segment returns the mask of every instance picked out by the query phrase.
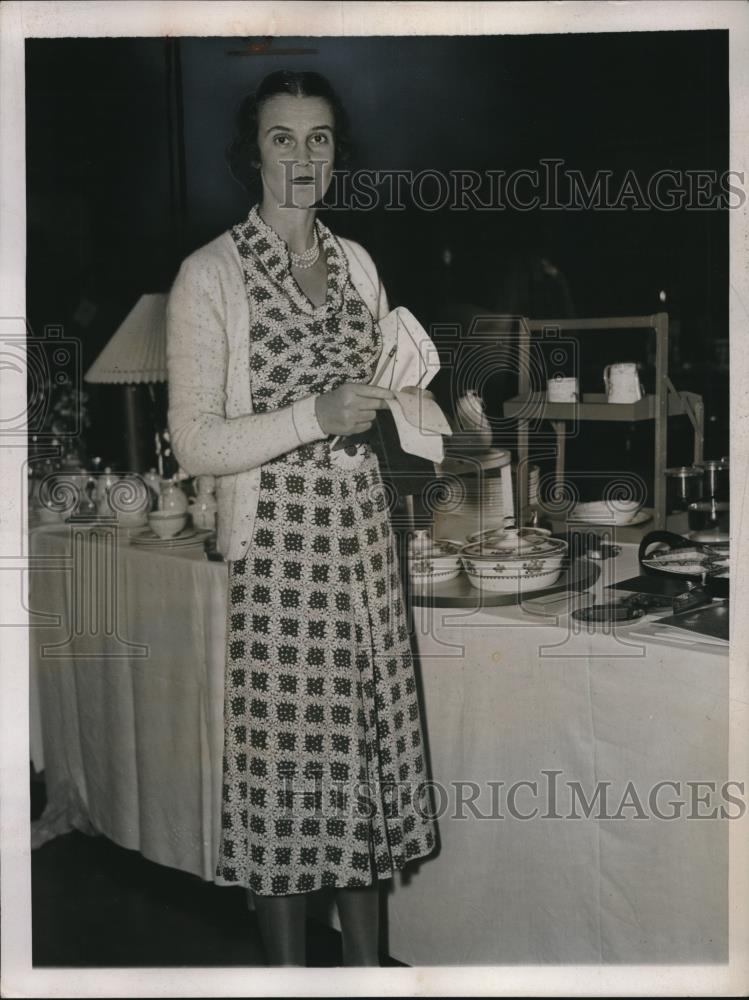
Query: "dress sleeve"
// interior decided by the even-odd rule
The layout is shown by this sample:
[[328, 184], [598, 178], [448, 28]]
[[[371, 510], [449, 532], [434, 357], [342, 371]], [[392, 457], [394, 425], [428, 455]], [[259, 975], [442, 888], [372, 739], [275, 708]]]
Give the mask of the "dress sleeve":
[[261, 413], [251, 413], [230, 418], [226, 417], [226, 391], [229, 357], [224, 298], [217, 266], [189, 257], [182, 265], [173, 285], [167, 305], [167, 361], [169, 402], [168, 421], [174, 454], [182, 467], [190, 474], [228, 475], [248, 471], [303, 444], [327, 437], [317, 420], [314, 395], [306, 396], [289, 406]]

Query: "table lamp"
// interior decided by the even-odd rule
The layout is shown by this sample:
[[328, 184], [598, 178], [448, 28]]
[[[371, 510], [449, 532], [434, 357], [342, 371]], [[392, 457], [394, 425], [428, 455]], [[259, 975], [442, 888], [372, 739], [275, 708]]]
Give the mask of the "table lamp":
[[138, 449], [136, 394], [138, 384], [148, 384], [152, 402], [155, 403], [153, 384], [167, 381], [166, 350], [166, 314], [167, 294], [144, 294], [137, 302], [84, 376], [86, 382], [104, 384], [123, 384], [126, 389], [126, 412], [128, 443], [128, 459], [131, 470], [138, 471], [139, 460]]

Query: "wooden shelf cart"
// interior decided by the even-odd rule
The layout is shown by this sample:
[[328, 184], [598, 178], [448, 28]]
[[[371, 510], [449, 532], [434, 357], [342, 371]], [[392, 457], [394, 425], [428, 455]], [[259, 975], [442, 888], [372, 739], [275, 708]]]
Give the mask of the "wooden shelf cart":
[[[521, 510], [526, 508], [530, 425], [546, 419], [551, 422], [556, 437], [556, 481], [560, 486], [564, 481], [566, 424], [571, 421], [606, 422], [617, 421], [634, 422], [648, 420], [654, 421], [655, 446], [653, 519], [645, 526], [646, 530], [666, 528], [666, 482], [668, 423], [670, 416], [685, 415], [690, 419], [694, 433], [694, 464], [700, 464], [703, 456], [704, 424], [704, 410], [701, 395], [676, 390], [668, 376], [668, 313], [658, 313], [654, 315], [579, 319], [528, 320], [521, 324], [519, 339], [520, 364], [517, 396], [504, 403], [504, 416], [518, 418], [518, 439], [519, 501]], [[608, 403], [605, 394], [584, 394], [582, 401], [571, 403], [552, 403], [547, 401], [545, 392], [531, 392], [530, 380], [531, 334], [549, 331], [600, 332], [628, 329], [648, 329], [653, 331], [656, 339], [655, 376], [655, 392], [632, 404]]]

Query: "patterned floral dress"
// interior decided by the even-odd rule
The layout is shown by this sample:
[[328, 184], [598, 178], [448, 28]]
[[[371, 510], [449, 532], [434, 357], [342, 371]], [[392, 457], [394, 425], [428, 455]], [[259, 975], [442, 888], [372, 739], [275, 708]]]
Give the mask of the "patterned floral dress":
[[[361, 445], [352, 467], [334, 460], [328, 438], [301, 446], [263, 465], [254, 531], [246, 557], [230, 563], [223, 775], [222, 832], [216, 882], [243, 885], [262, 895], [283, 895], [331, 887], [367, 886], [433, 851], [436, 827], [430, 813], [421, 723], [395, 544], [377, 458], [368, 445]], [[331, 232], [319, 220], [315, 223], [328, 268], [327, 298], [315, 309], [290, 274], [287, 247], [253, 208], [247, 220], [231, 230], [242, 261], [252, 314], [250, 366], [254, 407], [257, 412], [283, 407], [304, 396], [330, 391], [345, 381], [370, 381], [380, 353], [380, 332], [350, 280], [345, 253]]]

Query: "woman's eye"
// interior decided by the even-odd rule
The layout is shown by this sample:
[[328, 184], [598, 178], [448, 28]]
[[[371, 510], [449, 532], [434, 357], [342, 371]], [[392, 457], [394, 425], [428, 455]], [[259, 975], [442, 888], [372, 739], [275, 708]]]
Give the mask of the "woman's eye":
[[323, 133], [319, 134], [316, 134], [311, 137], [311, 141], [315, 144], [326, 144], [329, 140], [328, 136]]
[[289, 141], [288, 136], [282, 135], [276, 135], [273, 140], [274, 144], [279, 145], [285, 145]]

